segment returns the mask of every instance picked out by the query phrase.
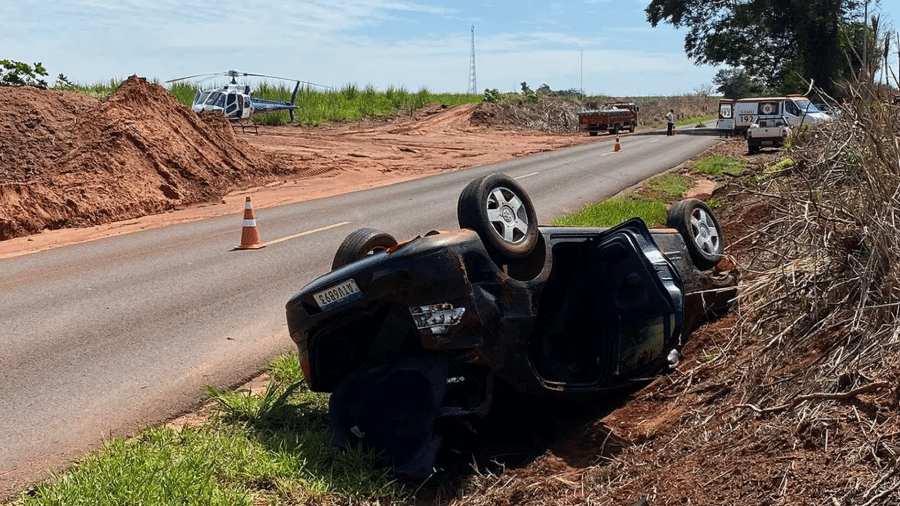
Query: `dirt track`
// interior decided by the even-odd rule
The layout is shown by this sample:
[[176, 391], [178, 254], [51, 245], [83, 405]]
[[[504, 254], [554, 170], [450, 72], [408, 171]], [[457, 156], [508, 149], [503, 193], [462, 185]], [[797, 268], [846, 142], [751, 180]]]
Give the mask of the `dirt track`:
[[583, 143], [604, 141], [579, 134], [552, 135], [492, 126], [495, 115], [488, 105], [436, 106], [383, 121], [365, 121], [315, 128], [284, 126], [234, 132], [226, 120], [209, 114], [199, 117], [158, 86], [132, 76], [107, 99], [99, 100], [68, 92], [30, 88], [0, 88], [0, 163], [0, 258], [84, 240], [202, 218], [241, 212], [244, 195], [252, 194], [255, 207], [260, 208], [400, 182], [422, 176], [476, 166]]

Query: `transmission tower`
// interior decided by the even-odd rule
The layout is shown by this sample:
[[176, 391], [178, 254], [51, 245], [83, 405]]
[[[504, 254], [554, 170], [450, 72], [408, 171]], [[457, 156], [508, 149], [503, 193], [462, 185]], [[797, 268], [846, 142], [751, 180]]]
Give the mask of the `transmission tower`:
[[475, 47], [474, 24], [471, 28], [471, 50], [470, 65], [468, 83], [468, 94], [477, 94], [476, 74], [475, 53]]

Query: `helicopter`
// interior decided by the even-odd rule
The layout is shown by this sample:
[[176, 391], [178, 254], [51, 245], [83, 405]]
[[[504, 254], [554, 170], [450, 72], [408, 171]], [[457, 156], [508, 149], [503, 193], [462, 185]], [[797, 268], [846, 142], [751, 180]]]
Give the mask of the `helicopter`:
[[[329, 87], [304, 81], [273, 76], [228, 70], [224, 72], [193, 75], [166, 81], [166, 84], [197, 78], [207, 79], [220, 76], [227, 76], [231, 78], [231, 82], [219, 88], [198, 91], [195, 95], [191, 108], [196, 112], [207, 110], [220, 112], [230, 120], [239, 123], [256, 115], [280, 111], [288, 111], [292, 123], [294, 120], [295, 100], [301, 84], [305, 84], [325, 88]], [[262, 77], [296, 82], [290, 101], [266, 99], [258, 98], [253, 96], [249, 85], [237, 83], [237, 77]]]

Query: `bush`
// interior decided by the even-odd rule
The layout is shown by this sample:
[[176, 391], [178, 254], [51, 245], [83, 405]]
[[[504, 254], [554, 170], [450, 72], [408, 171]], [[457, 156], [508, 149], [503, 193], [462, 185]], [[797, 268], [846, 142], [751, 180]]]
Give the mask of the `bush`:
[[36, 62], [33, 67], [25, 63], [11, 60], [0, 60], [0, 86], [34, 86], [44, 88], [48, 86], [47, 81], [38, 77], [48, 75], [41, 62]]
[[482, 102], [485, 103], [499, 103], [502, 98], [502, 94], [496, 89], [485, 89], [484, 96]]

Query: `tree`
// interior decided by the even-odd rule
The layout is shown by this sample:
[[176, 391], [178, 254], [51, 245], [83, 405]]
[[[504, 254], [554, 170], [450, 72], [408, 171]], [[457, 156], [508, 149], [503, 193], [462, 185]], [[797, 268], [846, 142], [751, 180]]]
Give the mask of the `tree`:
[[713, 79], [713, 85], [716, 85], [716, 91], [723, 94], [724, 98], [736, 99], [745, 97], [772, 94], [760, 81], [754, 78], [743, 68], [720, 69]]
[[0, 86], [33, 86], [45, 88], [48, 86], [47, 82], [39, 77], [48, 75], [41, 62], [34, 63], [33, 67], [25, 63], [11, 60], [0, 60]]
[[835, 90], [839, 81], [856, 74], [845, 56], [843, 29], [855, 21], [865, 22], [865, 14], [860, 12], [860, 6], [877, 5], [879, 0], [755, 0], [736, 2], [731, 0], [653, 0], [645, 10], [649, 24], [655, 27], [660, 23], [667, 23], [679, 28], [684, 27], [689, 30], [685, 38], [685, 53], [697, 64], [726, 65], [743, 68], [752, 76], [759, 76], [769, 87], [782, 92], [794, 92], [806, 89], [805, 80], [813, 79], [815, 84], [829, 93]]
[[693, 90], [695, 95], [701, 97], [709, 97], [715, 89], [714, 85], [709, 83], [705, 83], [698, 86]]

